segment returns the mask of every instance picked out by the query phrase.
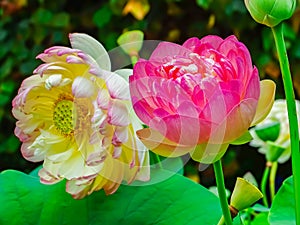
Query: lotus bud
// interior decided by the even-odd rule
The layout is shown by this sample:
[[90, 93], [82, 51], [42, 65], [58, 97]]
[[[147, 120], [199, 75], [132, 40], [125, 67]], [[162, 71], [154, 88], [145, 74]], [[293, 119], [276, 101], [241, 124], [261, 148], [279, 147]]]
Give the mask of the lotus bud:
[[134, 31], [129, 31], [124, 33], [117, 39], [117, 43], [119, 44], [123, 51], [131, 57], [133, 61], [137, 61], [138, 52], [141, 50], [143, 42], [144, 36], [143, 32], [139, 30], [132, 30]]
[[289, 19], [293, 14], [295, 10], [296, 4], [296, 0], [263, 0], [265, 1], [259, 0], [244, 0], [247, 9], [250, 13], [253, 19], [257, 22], [266, 25], [270, 27], [273, 27], [277, 25], [284, 20]]

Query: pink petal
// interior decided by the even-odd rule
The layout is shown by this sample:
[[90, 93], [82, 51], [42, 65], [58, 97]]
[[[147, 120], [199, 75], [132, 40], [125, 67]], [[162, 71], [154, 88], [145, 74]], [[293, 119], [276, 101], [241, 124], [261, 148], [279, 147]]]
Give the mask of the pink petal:
[[125, 127], [116, 127], [114, 133], [112, 141], [113, 146], [114, 145], [119, 145], [123, 143], [127, 142], [128, 138], [128, 127], [124, 126]]
[[177, 44], [169, 42], [161, 42], [152, 53], [149, 59], [149, 61], [155, 61], [162, 62], [162, 63], [166, 62], [166, 57], [171, 57], [178, 55], [182, 56], [186, 56], [193, 52], [188, 49]]
[[40, 54], [35, 58], [40, 59], [45, 62], [48, 63], [59, 61], [61, 61], [61, 57], [66, 54], [73, 54], [81, 51], [74, 49], [73, 49], [66, 47], [58, 46], [54, 46], [50, 48], [49, 48], [44, 51], [45, 52]]
[[48, 184], [53, 184], [57, 183], [63, 179], [58, 177], [57, 177], [53, 175], [43, 168], [39, 170], [38, 174], [40, 178], [41, 183]]
[[153, 112], [158, 113], [157, 109], [163, 109], [167, 112], [171, 114], [176, 112], [176, 108], [183, 102], [190, 101], [190, 99], [184, 89], [183, 89], [174, 81], [158, 77], [144, 77], [130, 82], [130, 90], [134, 109], [138, 116], [144, 123], [149, 124], [149, 121], [155, 116]]
[[221, 123], [212, 127], [213, 131], [209, 141], [209, 143], [216, 144], [229, 143], [235, 140], [244, 134], [248, 129], [254, 117], [256, 110], [257, 101], [253, 99], [246, 99], [241, 101], [241, 103], [235, 106], [228, 114]]
[[244, 87], [243, 85], [244, 85], [240, 80], [236, 79], [232, 79], [227, 82], [220, 82], [220, 87], [222, 90], [226, 90], [234, 93], [237, 95], [242, 95]]
[[16, 126], [14, 132], [14, 134], [18, 137], [21, 142], [30, 142], [31, 136], [27, 134], [24, 133], [23, 130]]
[[[147, 101], [147, 99], [143, 99], [139, 101], [135, 100], [135, 98], [133, 98], [133, 102], [136, 102], [133, 105], [134, 110], [136, 113], [138, 117], [143, 123], [148, 124], [149, 124], [149, 121], [153, 118], [155, 109], [152, 108]], [[150, 99], [150, 103], [152, 100], [153, 99]]]
[[208, 35], [206, 36], [201, 39], [200, 38], [201, 45], [205, 45], [207, 44], [211, 45], [211, 48], [216, 49], [217, 49], [224, 40], [220, 37], [216, 35]]
[[239, 94], [228, 90], [222, 90], [220, 86], [219, 87], [217, 86], [213, 94], [207, 100], [206, 106], [203, 109], [201, 114], [201, 118], [210, 121], [215, 124], [218, 124], [225, 119], [227, 115], [235, 106], [239, 104], [241, 100]]
[[106, 153], [103, 151], [96, 151], [98, 152], [94, 152], [89, 155], [86, 161], [87, 165], [90, 166], [95, 166], [101, 164], [99, 163], [103, 163], [106, 158]]
[[244, 98], [252, 98], [258, 100], [260, 95], [260, 82], [258, 72], [256, 68], [254, 68], [254, 69], [251, 75], [252, 75], [249, 80], [249, 81], [244, 88], [245, 92], [244, 90], [245, 95]]
[[192, 100], [194, 103], [196, 105], [200, 108], [202, 108], [206, 105], [206, 101], [204, 92], [200, 87], [198, 84], [194, 89], [192, 95], [191, 94]]
[[98, 93], [97, 99], [97, 103], [100, 109], [107, 110], [109, 106], [110, 98], [110, 96], [107, 90], [105, 89], [100, 89]]
[[156, 121], [154, 120], [150, 121], [149, 127], [153, 129], [157, 130], [164, 136], [173, 142], [178, 143], [182, 145], [194, 146], [202, 142], [206, 141], [210, 135], [211, 131], [211, 122], [203, 120], [198, 118], [192, 117], [194, 115], [188, 116], [180, 115], [172, 115], [168, 116]]
[[118, 158], [121, 156], [122, 151], [122, 147], [120, 146], [114, 146], [113, 149], [113, 158], [117, 159]]
[[133, 80], [139, 79], [143, 77], [146, 77], [155, 75], [156, 71], [155, 73], [156, 66], [150, 62], [142, 59], [140, 59], [135, 65], [133, 71], [133, 75], [131, 76], [129, 76], [129, 82], [133, 82]]
[[56, 62], [46, 63], [40, 65], [32, 72], [35, 74], [37, 74], [41, 76], [41, 78], [44, 74], [48, 74], [59, 73], [60, 71], [64, 72], [68, 70], [67, 69], [63, 67], [57, 65], [57, 60]]
[[121, 101], [117, 100], [115, 100], [111, 102], [111, 105], [108, 110], [108, 123], [109, 123], [116, 126], [128, 126], [130, 123], [130, 121], [128, 109], [126, 105]]
[[82, 64], [86, 63], [82, 60], [83, 59], [75, 55], [68, 55], [66, 59], [66, 62], [70, 64]]
[[78, 180], [68, 180], [66, 184], [66, 192], [70, 194], [71, 194], [74, 199], [81, 199], [88, 195], [87, 185], [77, 185], [76, 182]]
[[45, 152], [39, 151], [41, 152], [36, 153], [35, 149], [28, 148], [32, 145], [32, 142], [26, 142], [21, 145], [21, 152], [23, 157], [27, 160], [33, 162], [38, 162], [43, 161], [45, 156]]
[[130, 83], [130, 87], [131, 95], [134, 100], [133, 105], [137, 101], [139, 101], [146, 98], [149, 105], [154, 108], [161, 108], [168, 109], [173, 112], [177, 106], [178, 107], [182, 102], [191, 100], [190, 98], [184, 90], [180, 86], [176, 81], [170, 80], [165, 79], [160, 77], [144, 77], [134, 81]]
[[192, 37], [194, 38], [190, 38], [184, 42], [182, 46], [191, 50], [194, 51], [194, 47], [199, 45], [200, 44], [200, 40], [196, 37]]
[[186, 45], [190, 47], [188, 48], [193, 48], [193, 52], [197, 53], [200, 55], [204, 55], [204, 53], [211, 49], [217, 49], [219, 46], [223, 41], [223, 39], [218, 36], [213, 35], [209, 35], [207, 36], [206, 36], [201, 39], [200, 40], [199, 44], [195, 46], [190, 46], [190, 45], [189, 41]]
[[111, 73], [111, 75], [105, 80], [109, 92], [112, 98], [117, 99], [126, 100], [130, 100], [130, 97], [129, 86], [126, 80], [118, 75], [113, 73]]

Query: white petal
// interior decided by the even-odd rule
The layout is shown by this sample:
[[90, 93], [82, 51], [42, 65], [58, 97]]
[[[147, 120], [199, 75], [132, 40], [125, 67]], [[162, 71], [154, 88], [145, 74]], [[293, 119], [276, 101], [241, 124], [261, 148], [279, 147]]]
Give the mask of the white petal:
[[69, 180], [68, 182], [67, 180], [66, 187], [66, 192], [70, 194], [71, 194], [74, 199], [80, 199], [84, 197], [86, 196], [84, 195], [86, 195], [84, 191], [87, 186], [88, 185], [78, 185], [76, 184], [76, 180]]
[[74, 151], [74, 148], [71, 148], [67, 149], [67, 147], [65, 151], [54, 151], [46, 156], [47, 158], [48, 159], [54, 162], [61, 162], [66, 160], [70, 158], [72, 155]]
[[39, 152], [44, 152], [48, 150], [50, 145], [62, 142], [66, 139], [65, 138], [61, 136], [59, 136], [43, 130], [40, 130], [41, 133], [34, 141], [28, 148], [33, 150], [37, 153], [34, 154], [39, 154]]
[[89, 80], [83, 77], [79, 77], [81, 76], [77, 77], [76, 77], [72, 85], [72, 92], [75, 97], [80, 98], [87, 98], [93, 95], [95, 90], [93, 83]]
[[104, 151], [96, 151], [98, 152], [91, 153], [88, 157], [86, 162], [88, 166], [94, 166], [98, 165], [104, 161], [106, 157], [106, 155]]
[[114, 146], [113, 154], [113, 158], [119, 158], [122, 152], [122, 147], [120, 146]]
[[48, 184], [54, 184], [60, 181], [61, 179], [62, 181], [62, 178], [56, 177], [55, 176], [51, 174], [43, 168], [39, 170], [38, 174], [40, 178], [41, 183]]
[[128, 127], [126, 126], [122, 127], [116, 127], [113, 137], [112, 142], [115, 145], [120, 145], [118, 144], [123, 143], [127, 142], [128, 138]]
[[89, 144], [92, 145], [96, 144], [101, 143], [101, 140], [100, 135], [98, 131], [94, 131], [91, 135], [89, 139]]
[[144, 156], [143, 161], [139, 161], [141, 162], [141, 165], [139, 171], [136, 176], [135, 178], [136, 180], [145, 181], [149, 181], [150, 179], [150, 168], [149, 164], [150, 166], [149, 154], [148, 152], [144, 152], [146, 153], [142, 156]]
[[112, 101], [111, 105], [108, 110], [108, 123], [109, 123], [116, 126], [128, 126], [130, 123], [130, 119], [128, 111], [127, 106], [120, 101], [119, 100], [116, 100]]
[[92, 127], [94, 130], [98, 130], [99, 128], [103, 128], [103, 127], [105, 123], [106, 118], [107, 120], [107, 114], [102, 112], [102, 110], [101, 110], [97, 108], [96, 107], [94, 115], [91, 120], [92, 122]]
[[62, 75], [60, 74], [56, 74], [49, 76], [45, 81], [45, 87], [48, 91], [49, 90], [53, 87], [59, 86], [59, 85], [62, 80]]
[[115, 73], [122, 77], [123, 78], [129, 83], [129, 76], [133, 74], [133, 70], [131, 69], [119, 69], [121, 70], [117, 70], [113, 72]]
[[98, 93], [97, 99], [97, 103], [99, 108], [105, 110], [107, 110], [109, 105], [110, 100], [110, 96], [107, 90], [105, 89], [101, 89]]
[[110, 73], [112, 74], [106, 79], [106, 84], [110, 94], [112, 98], [124, 100], [130, 100], [130, 96], [129, 85], [127, 81], [118, 75], [114, 73]]
[[71, 79], [67, 78], [64, 78], [61, 82], [59, 86], [64, 86], [72, 82]]
[[56, 74], [49, 76], [45, 81], [45, 87], [48, 91], [49, 90], [53, 87], [62, 86], [69, 85], [67, 84], [71, 83], [71, 79], [67, 78], [62, 79], [62, 75], [60, 74]]
[[77, 49], [78, 49], [91, 56], [95, 59], [97, 63], [102, 69], [110, 71], [111, 69], [111, 64], [109, 56], [106, 50], [97, 40], [90, 36], [86, 34], [82, 33], [74, 33], [69, 35], [69, 37], [71, 44], [72, 48]]
[[110, 78], [110, 76], [112, 72], [105, 70], [104, 70], [101, 68], [100, 68], [98, 64], [90, 64], [90, 68], [89, 73], [90, 73], [98, 77], [104, 79], [102, 80], [106, 80], [109, 76]]

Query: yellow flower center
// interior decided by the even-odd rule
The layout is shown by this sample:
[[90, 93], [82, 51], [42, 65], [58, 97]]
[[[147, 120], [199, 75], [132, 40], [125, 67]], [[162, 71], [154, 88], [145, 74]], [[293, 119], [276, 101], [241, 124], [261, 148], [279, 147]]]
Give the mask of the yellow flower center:
[[75, 125], [75, 120], [76, 116], [74, 115], [75, 111], [74, 109], [74, 105], [73, 101], [67, 100], [60, 100], [56, 105], [54, 109], [53, 117], [53, 121], [56, 128], [64, 135], [68, 135], [72, 133], [74, 129]]

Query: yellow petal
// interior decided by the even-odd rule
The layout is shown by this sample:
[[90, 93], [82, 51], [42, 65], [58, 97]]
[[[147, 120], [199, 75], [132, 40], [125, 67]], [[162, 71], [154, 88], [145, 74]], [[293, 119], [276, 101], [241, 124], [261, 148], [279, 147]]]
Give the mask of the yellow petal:
[[157, 131], [150, 128], [145, 128], [137, 131], [137, 135], [139, 138], [147, 148], [151, 150], [155, 153], [165, 157], [177, 157], [185, 154], [193, 150], [195, 146], [191, 146], [181, 145], [171, 141], [165, 137]]
[[144, 18], [149, 11], [150, 10], [150, 6], [148, 2], [148, 0], [129, 0], [123, 10], [123, 14], [126, 15], [130, 12], [136, 19], [141, 20]]
[[258, 102], [256, 113], [253, 120], [251, 124], [251, 126], [253, 126], [257, 124], [263, 120], [269, 113], [272, 107], [274, 102], [276, 86], [274, 82], [271, 80], [264, 80], [260, 82], [260, 96]]

